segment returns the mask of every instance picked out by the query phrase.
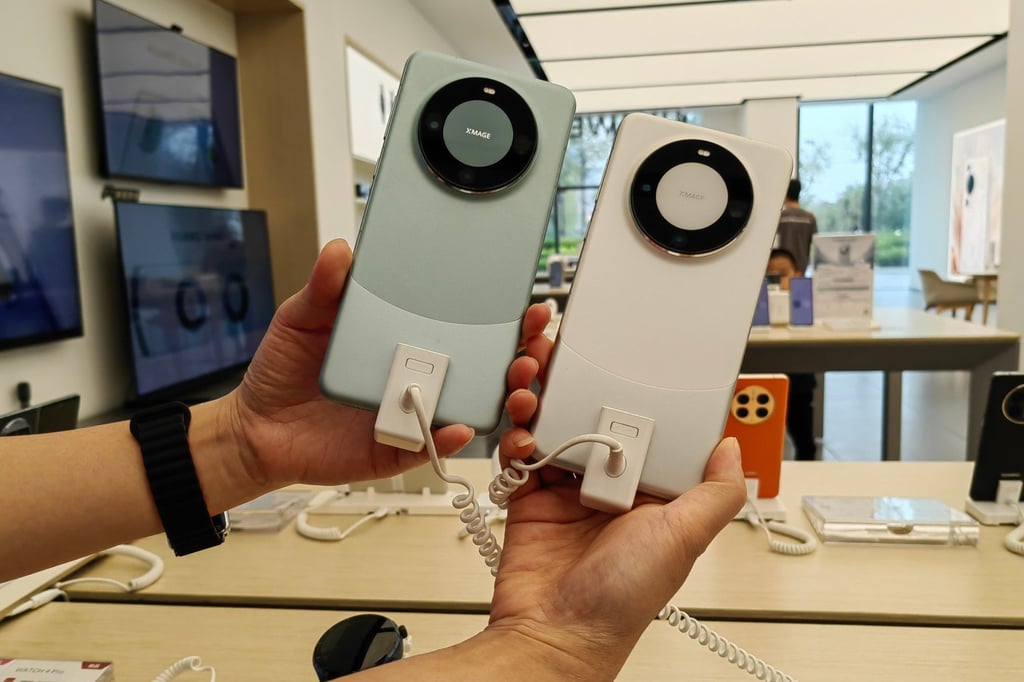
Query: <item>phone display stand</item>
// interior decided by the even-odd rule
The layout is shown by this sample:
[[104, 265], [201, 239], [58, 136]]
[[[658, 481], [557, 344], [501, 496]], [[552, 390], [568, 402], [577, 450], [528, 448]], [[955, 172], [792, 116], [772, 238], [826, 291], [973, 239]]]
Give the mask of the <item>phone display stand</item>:
[[1017, 525], [1023, 522], [1020, 503], [1024, 482], [1018, 479], [1003, 479], [998, 483], [994, 501], [978, 501], [968, 498], [965, 503], [965, 511], [979, 522], [985, 525]]
[[751, 500], [754, 507], [762, 519], [766, 521], [777, 521], [784, 522], [788, 516], [785, 507], [780, 498], [776, 497], [774, 498], [750, 498], [747, 503], [734, 518], [734, 520], [746, 520], [747, 516], [750, 512]]
[[802, 500], [804, 512], [821, 541], [832, 543], [897, 544], [922, 545], [977, 546], [980, 534], [979, 525], [965, 514], [938, 500], [923, 498], [837, 496], [804, 496]]
[[1016, 525], [1021, 523], [1021, 512], [1018, 508], [1004, 503], [989, 501], [976, 501], [968, 497], [965, 503], [965, 511], [982, 525]]

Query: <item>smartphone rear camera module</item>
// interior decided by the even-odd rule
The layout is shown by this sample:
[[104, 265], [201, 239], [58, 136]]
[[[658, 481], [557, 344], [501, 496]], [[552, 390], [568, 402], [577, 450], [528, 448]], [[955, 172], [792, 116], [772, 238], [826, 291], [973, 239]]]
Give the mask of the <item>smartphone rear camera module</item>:
[[[735, 394], [733, 399], [732, 410], [734, 417], [743, 424], [756, 425], [766, 420], [774, 411], [775, 403], [774, 398], [768, 390], [761, 386], [748, 386]], [[757, 406], [753, 411], [747, 407], [756, 402]]]
[[422, 111], [418, 127], [418, 141], [423, 158], [430, 171], [443, 182], [456, 190], [472, 193], [490, 193], [509, 186], [525, 173], [533, 160], [537, 147], [537, 125], [530, 107], [520, 95], [510, 87], [492, 79], [474, 77], [454, 81], [439, 89], [428, 101]]
[[1004, 416], [1010, 421], [1016, 424], [1024, 425], [1024, 383], [1016, 387], [1007, 393], [1003, 400], [1002, 409]]
[[634, 176], [630, 192], [630, 204], [636, 226], [649, 242], [672, 255], [700, 256], [718, 251], [733, 242], [747, 226], [753, 206], [753, 189], [749, 174], [736, 156], [723, 147], [705, 140], [688, 139], [676, 141], [663, 146], [646, 158]]

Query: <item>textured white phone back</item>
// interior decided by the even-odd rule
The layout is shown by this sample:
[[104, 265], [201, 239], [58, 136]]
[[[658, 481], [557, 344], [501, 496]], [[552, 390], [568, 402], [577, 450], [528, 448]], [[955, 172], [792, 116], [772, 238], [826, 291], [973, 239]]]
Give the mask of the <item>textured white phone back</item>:
[[[792, 166], [789, 152], [760, 142], [642, 114], [632, 114], [621, 123], [577, 269], [533, 431], [541, 455], [573, 436], [593, 431], [602, 405], [655, 419], [654, 435], [639, 488], [669, 499], [702, 481], [706, 460], [721, 437]], [[628, 197], [634, 172], [650, 154], [671, 141], [694, 138], [708, 140], [728, 149], [744, 164], [753, 184], [754, 206], [745, 230], [730, 244], [718, 252], [699, 257], [670, 255], [651, 244], [635, 226]], [[558, 459], [562, 465], [582, 472], [590, 448], [582, 445]]]

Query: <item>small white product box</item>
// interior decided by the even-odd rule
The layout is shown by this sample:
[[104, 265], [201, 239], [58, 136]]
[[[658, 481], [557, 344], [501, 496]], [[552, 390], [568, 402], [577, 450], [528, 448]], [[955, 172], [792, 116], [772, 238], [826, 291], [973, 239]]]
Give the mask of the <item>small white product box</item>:
[[16, 659], [0, 657], [0, 681], [9, 682], [114, 682], [113, 662], [99, 661]]

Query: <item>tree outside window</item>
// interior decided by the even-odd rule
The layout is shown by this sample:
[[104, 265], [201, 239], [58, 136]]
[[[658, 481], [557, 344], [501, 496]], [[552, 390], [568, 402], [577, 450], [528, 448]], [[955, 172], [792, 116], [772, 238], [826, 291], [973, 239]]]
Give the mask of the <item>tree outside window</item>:
[[[596, 201], [597, 195], [618, 126], [626, 113], [579, 114], [574, 120], [542, 252], [538, 265], [539, 272], [545, 270], [548, 256], [552, 254], [579, 254]], [[699, 115], [681, 110], [645, 112], [668, 119], [699, 124]]]
[[882, 266], [904, 266], [908, 263], [911, 183], [914, 166], [914, 136], [916, 121], [916, 102], [803, 104], [800, 109], [799, 176], [803, 185], [801, 204], [816, 215], [820, 232], [827, 233], [871, 232], [876, 233], [876, 264]]

